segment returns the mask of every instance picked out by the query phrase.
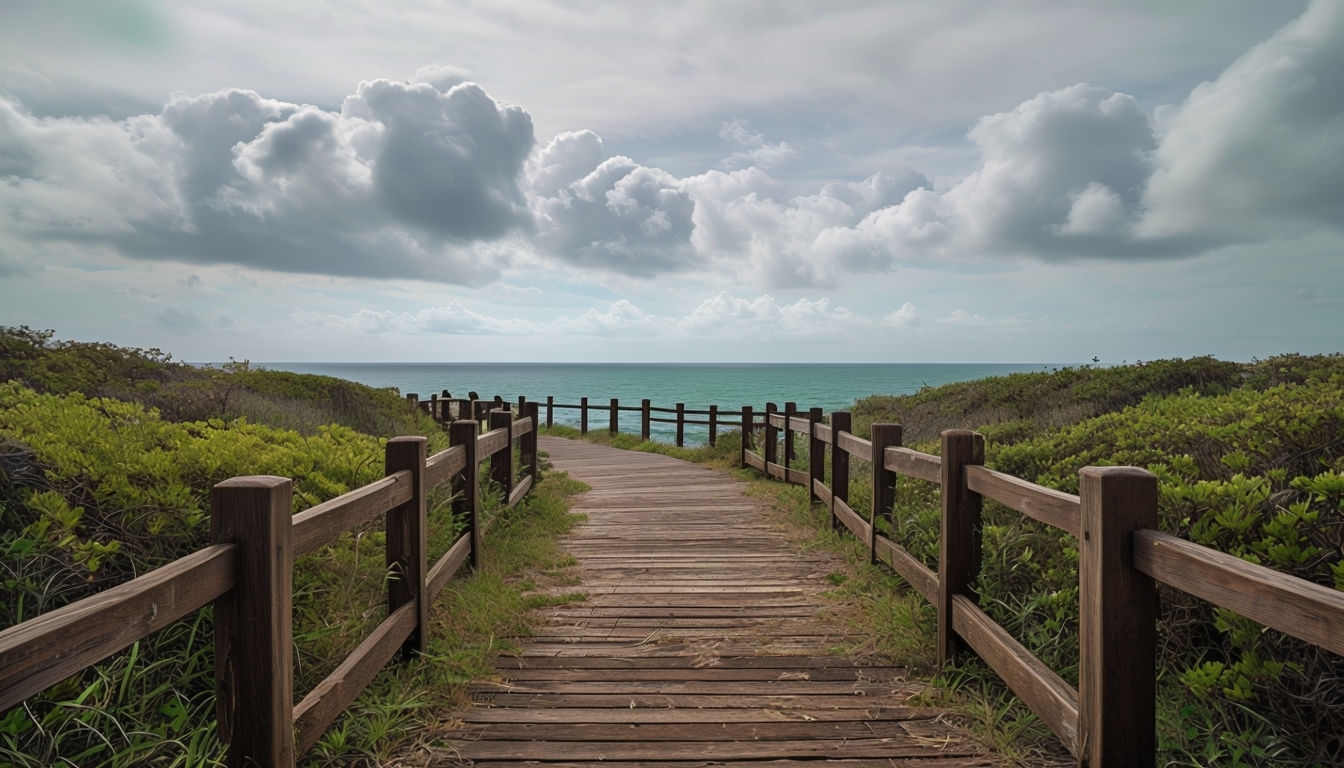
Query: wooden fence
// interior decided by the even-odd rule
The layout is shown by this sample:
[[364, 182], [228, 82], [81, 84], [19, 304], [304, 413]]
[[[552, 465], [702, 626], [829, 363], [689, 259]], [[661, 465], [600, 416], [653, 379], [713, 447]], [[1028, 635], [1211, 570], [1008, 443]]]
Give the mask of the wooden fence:
[[[397, 437], [386, 445], [385, 478], [293, 515], [291, 479], [269, 476], [236, 477], [214, 486], [211, 502], [212, 545], [126, 583], [0, 632], [0, 713], [205, 606], [214, 605], [217, 726], [231, 765], [291, 766], [393, 657], [409, 658], [425, 649], [429, 607], [437, 594], [466, 563], [475, 568], [482, 551], [480, 464], [489, 462], [489, 480], [500, 487], [510, 508], [524, 498], [537, 480], [537, 408], [533, 404], [518, 421], [510, 410], [490, 410], [486, 433], [478, 421], [462, 420], [450, 424], [450, 448], [427, 458], [425, 437]], [[293, 705], [292, 640], [292, 571], [295, 558], [313, 552], [343, 532], [366, 524], [385, 514], [387, 564], [396, 577], [388, 581], [387, 616], [330, 675]], [[452, 484], [454, 517], [466, 520], [466, 531], [435, 564], [427, 565], [427, 493], [444, 483]], [[520, 451], [517, 472], [512, 458], [515, 444]]]
[[[678, 403], [673, 407], [653, 407], [649, 399], [643, 399], [639, 406], [622, 406], [617, 398], [611, 398], [606, 405], [599, 402], [590, 403], [590, 398], [582, 396], [577, 404], [555, 403], [555, 396], [547, 396], [545, 406], [545, 427], [554, 427], [556, 411], [578, 411], [578, 430], [585, 435], [590, 431], [591, 414], [606, 414], [606, 428], [613, 435], [620, 433], [620, 413], [640, 413], [640, 436], [642, 440], [651, 440], [653, 424], [675, 424], [675, 444], [680, 447], [685, 445], [687, 426], [704, 426], [707, 430], [707, 441], [710, 446], [716, 445], [720, 428], [741, 429], [744, 413], [749, 420], [752, 409], [749, 405], [738, 411], [720, 410], [719, 405], [711, 405], [706, 409], [687, 409], [684, 403]], [[416, 394], [405, 395], [409, 402], [442, 422], [456, 418], [470, 418], [458, 414], [475, 414], [486, 408], [515, 407], [520, 413], [530, 404], [526, 396], [520, 396], [515, 404], [507, 403], [499, 395], [490, 400], [475, 398], [451, 398], [446, 391], [443, 396], [433, 395], [424, 401]]]
[[[1157, 583], [1162, 583], [1344, 656], [1344, 594], [1157, 531], [1157, 478], [1145, 470], [1133, 467], [1083, 468], [1078, 495], [1063, 493], [984, 467], [984, 437], [974, 432], [953, 429], [942, 434], [941, 457], [901, 447], [901, 425], [872, 424], [870, 440], [852, 435], [850, 413], [833, 412], [826, 423], [819, 408], [802, 415], [789, 403], [783, 412], [767, 404], [764, 423], [746, 415], [741, 462], [774, 478], [806, 486], [813, 500], [830, 508], [833, 521], [866, 542], [873, 563], [885, 563], [937, 608], [937, 652], [941, 664], [968, 647], [986, 661], [1059, 738], [1083, 766], [1152, 766], [1155, 761], [1155, 670]], [[1062, 530], [1079, 539], [1080, 659], [1078, 688], [1069, 685], [981, 610], [973, 588], [981, 562], [981, 506], [987, 497], [1034, 520]], [[942, 503], [939, 568], [933, 571], [877, 529], [878, 519], [893, 510], [898, 476], [939, 484]], [[871, 464], [873, 505], [866, 518], [847, 503], [851, 458]], [[808, 470], [791, 467], [798, 455], [796, 435], [807, 441]], [[760, 432], [760, 451], [750, 448]]]

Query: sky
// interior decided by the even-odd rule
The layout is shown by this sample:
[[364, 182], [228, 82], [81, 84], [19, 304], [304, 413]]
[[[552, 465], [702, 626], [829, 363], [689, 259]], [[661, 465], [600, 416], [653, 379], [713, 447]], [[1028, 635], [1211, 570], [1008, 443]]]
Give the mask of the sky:
[[1213, 0], [1058, 3], [1053, 0], [678, 0], [311, 1], [0, 0], [0, 325], [52, 329], [59, 338], [158, 348], [183, 361], [324, 361], [1123, 362], [1204, 355], [1236, 360], [1344, 349], [1344, 1]]

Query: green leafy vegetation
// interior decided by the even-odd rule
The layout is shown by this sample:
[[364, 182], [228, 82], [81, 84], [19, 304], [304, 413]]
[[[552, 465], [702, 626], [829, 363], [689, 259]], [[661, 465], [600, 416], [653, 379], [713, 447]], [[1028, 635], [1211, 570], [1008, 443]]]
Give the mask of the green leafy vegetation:
[[[324, 377], [255, 370], [240, 362], [217, 369], [196, 369], [171, 362], [156, 350], [123, 350], [108, 345], [55, 342], [49, 332], [2, 328], [0, 337], [0, 511], [0, 626], [7, 627], [119, 584], [209, 544], [209, 488], [232, 475], [271, 474], [293, 478], [296, 513], [381, 477], [386, 438], [395, 434], [426, 434], [433, 452], [448, 446], [439, 425], [410, 410], [397, 394]], [[490, 531], [482, 569], [447, 586], [432, 612], [428, 655], [382, 673], [305, 759], [309, 765], [376, 763], [422, 739], [439, 714], [462, 702], [464, 681], [485, 673], [504, 636], [523, 633], [529, 581], [566, 564], [554, 547], [554, 536], [574, 523], [565, 501], [578, 485], [553, 474], [519, 508], [504, 511], [498, 498], [488, 499], [482, 516]], [[215, 734], [212, 619], [209, 608], [185, 618], [0, 716], [0, 764], [22, 766], [219, 765], [223, 748]], [[383, 618], [387, 577], [381, 521], [376, 521], [295, 562], [294, 633], [295, 689], [300, 695], [321, 680]], [[429, 556], [441, 556], [463, 530], [445, 490], [431, 494]]]
[[[936, 432], [944, 428], [975, 428], [987, 437], [986, 465], [1049, 487], [1076, 494], [1083, 466], [1136, 465], [1158, 476], [1160, 528], [1179, 536], [1327, 587], [1344, 586], [1344, 358], [1287, 356], [1244, 365], [1203, 358], [1010, 376], [928, 390], [907, 397], [871, 398], [855, 406], [865, 430], [874, 422], [903, 422], [908, 445], [937, 454]], [[1344, 685], [1344, 659], [1164, 586], [1159, 631], [1159, 764], [1334, 765], [1344, 760]], [[1072, 538], [990, 502], [984, 511], [982, 571], [977, 586], [982, 607], [1056, 671], [1076, 685], [1078, 636], [1077, 549]], [[878, 523], [926, 564], [937, 566], [939, 514], [936, 487], [916, 480], [899, 481], [895, 514]], [[973, 699], [996, 700], [1004, 713], [1021, 708], [987, 670], [968, 663], [943, 676]]]

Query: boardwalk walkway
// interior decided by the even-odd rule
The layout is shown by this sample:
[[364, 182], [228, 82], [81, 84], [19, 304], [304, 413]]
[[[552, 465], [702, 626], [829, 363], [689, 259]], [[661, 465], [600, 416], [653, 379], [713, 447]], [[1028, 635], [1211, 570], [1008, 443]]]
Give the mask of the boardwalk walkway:
[[498, 661], [499, 681], [478, 685], [454, 742], [463, 763], [486, 766], [557, 765], [786, 765], [832, 760], [850, 766], [992, 766], [979, 746], [937, 718], [940, 711], [907, 705], [920, 686], [905, 679], [905, 670], [836, 654], [853, 639], [822, 592], [831, 587], [826, 576], [842, 567], [833, 555], [801, 549], [743, 490], [742, 484], [719, 472], [663, 456], [623, 451], [582, 442], [543, 437], [540, 444], [555, 466], [593, 487], [576, 500], [574, 510], [589, 518], [562, 542], [579, 562], [574, 570], [588, 599], [548, 609], [532, 637], [519, 640], [521, 653]]

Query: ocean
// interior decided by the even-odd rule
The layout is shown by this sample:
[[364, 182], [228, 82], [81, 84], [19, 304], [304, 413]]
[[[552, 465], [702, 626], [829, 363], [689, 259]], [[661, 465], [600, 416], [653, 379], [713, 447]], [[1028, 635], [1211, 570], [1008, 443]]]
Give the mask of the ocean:
[[[395, 388], [403, 395], [413, 392], [424, 399], [447, 390], [453, 397], [466, 397], [471, 390], [488, 399], [498, 395], [512, 402], [522, 395], [543, 405], [549, 395], [558, 403], [578, 404], [581, 397], [588, 397], [590, 405], [607, 406], [611, 398], [618, 398], [622, 406], [638, 406], [643, 398], [651, 399], [653, 407], [673, 408], [683, 402], [688, 410], [701, 410], [717, 404], [721, 410], [738, 410], [745, 404], [761, 410], [767, 402], [796, 402], [801, 411], [818, 406], [826, 412], [847, 409], [860, 399], [873, 395], [910, 394], [928, 386], [1060, 367], [1056, 364], [1027, 363], [957, 364], [770, 364], [452, 363], [304, 363], [270, 362], [252, 364], [256, 367], [333, 376], [380, 388]], [[622, 412], [621, 431], [639, 432], [639, 413]], [[578, 426], [579, 411], [555, 410], [555, 423]], [[653, 425], [654, 438], [670, 442], [675, 428], [671, 425]], [[687, 427], [687, 444], [703, 443], [706, 429]], [[605, 428], [606, 412], [590, 412], [590, 427]]]

